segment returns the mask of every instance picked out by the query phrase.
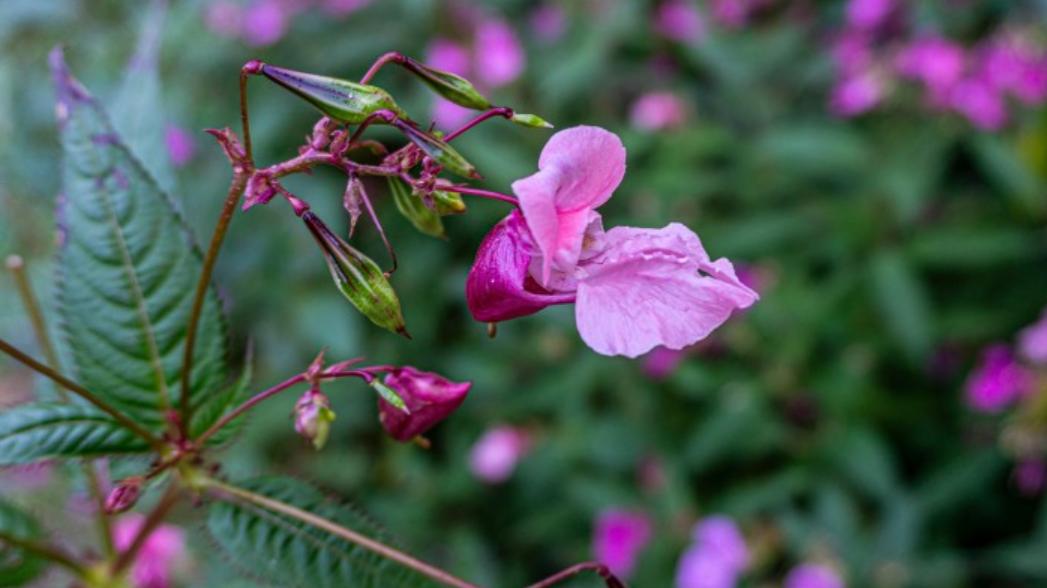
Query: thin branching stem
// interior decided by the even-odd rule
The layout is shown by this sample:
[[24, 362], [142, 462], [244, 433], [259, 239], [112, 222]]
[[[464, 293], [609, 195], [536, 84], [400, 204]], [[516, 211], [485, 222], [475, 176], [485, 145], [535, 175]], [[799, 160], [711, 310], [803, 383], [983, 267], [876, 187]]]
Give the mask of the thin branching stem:
[[443, 138], [444, 142], [449, 142], [465, 133], [480, 123], [491, 118], [499, 116], [510, 119], [514, 116], [514, 112], [511, 108], [505, 107], [495, 107], [480, 114], [471, 120], [458, 129], [450, 133]]
[[604, 581], [608, 588], [625, 588], [625, 584], [612, 573], [607, 566], [598, 562], [589, 561], [573, 565], [542, 580], [527, 587], [528, 588], [548, 588], [564, 581], [580, 573], [587, 571], [592, 571], [599, 575]]
[[127, 549], [121, 552], [112, 567], [112, 576], [119, 576], [131, 565], [153, 531], [160, 525], [177, 502], [180, 490], [176, 481], [172, 481], [159, 501], [149, 513]]
[[[6, 265], [14, 280], [18, 294], [27, 313], [38, 345], [43, 353], [48, 366], [60, 374], [62, 370], [57, 353], [49, 335], [41, 306], [33, 290], [23, 258], [17, 255], [12, 255], [7, 258]], [[92, 463], [88, 462], [80, 465], [92, 499], [96, 505], [95, 519], [104, 553], [109, 558], [115, 557], [115, 553], [109, 521], [104, 509], [105, 497], [98, 474]], [[56, 387], [60, 398], [64, 403], [69, 401], [68, 393], [60, 387]]]
[[16, 547], [53, 562], [66, 568], [82, 578], [87, 572], [87, 568], [67, 554], [55, 547], [48, 544], [31, 540], [19, 538], [4, 532], [0, 531], [0, 543], [6, 543], [12, 546]]
[[487, 190], [456, 185], [441, 186], [440, 189], [446, 191], [482, 197], [512, 204], [518, 207], [519, 203], [515, 197], [503, 193]]
[[0, 350], [26, 366], [56, 382], [67, 390], [83, 398], [93, 405], [111, 416], [122, 425], [146, 441], [155, 449], [163, 449], [163, 443], [151, 433], [139, 425], [132, 419], [85, 388], [45, 365], [37, 361], [5, 340], [0, 338]]
[[392, 62], [401, 63], [405, 61], [405, 57], [399, 52], [387, 52], [378, 58], [367, 71], [361, 79], [359, 83], [364, 84], [368, 84], [374, 77], [382, 67]]
[[456, 577], [447, 572], [382, 543], [339, 525], [329, 520], [289, 504], [216, 480], [211, 480], [207, 483], [213, 488], [218, 498], [228, 500], [233, 499], [249, 503], [300, 521], [343, 539], [428, 577], [446, 586], [457, 588], [479, 588], [478, 586]]

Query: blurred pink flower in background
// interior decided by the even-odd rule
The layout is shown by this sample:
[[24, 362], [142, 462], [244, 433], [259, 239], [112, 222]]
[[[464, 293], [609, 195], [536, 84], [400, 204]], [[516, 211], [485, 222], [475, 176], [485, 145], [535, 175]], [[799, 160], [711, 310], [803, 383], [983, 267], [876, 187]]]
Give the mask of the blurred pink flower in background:
[[1018, 364], [1011, 351], [1006, 345], [996, 343], [983, 351], [978, 365], [969, 377], [966, 387], [967, 402], [973, 409], [984, 412], [997, 412], [1009, 406], [1029, 391], [1031, 383], [1031, 374]]
[[249, 45], [257, 47], [266, 46], [273, 44], [280, 40], [286, 32], [288, 27], [288, 16], [285, 12], [284, 8], [278, 0], [259, 0], [249, 5], [245, 10], [241, 33], [244, 41]]
[[[150, 534], [138, 553], [131, 569], [130, 580], [136, 588], [168, 588], [173, 586], [172, 577], [175, 571], [186, 563], [187, 559], [184, 530], [172, 525], [162, 523]], [[145, 516], [134, 512], [116, 520], [113, 529], [113, 537], [115, 548], [122, 550], [127, 549], [132, 543], [145, 521]]]
[[595, 524], [593, 550], [595, 560], [606, 565], [616, 575], [622, 578], [628, 578], [632, 573], [638, 555], [652, 538], [652, 524], [647, 514], [616, 509], [609, 509], [600, 513]]
[[507, 22], [497, 19], [485, 19], [476, 27], [474, 54], [476, 74], [480, 81], [492, 87], [499, 87], [513, 82], [523, 71], [526, 61], [526, 56], [514, 30]]
[[867, 71], [873, 62], [874, 54], [869, 35], [863, 31], [848, 29], [834, 39], [831, 46], [831, 51], [838, 70], [844, 74], [850, 74], [860, 71]]
[[828, 566], [810, 563], [805, 563], [793, 568], [786, 577], [783, 584], [783, 588], [845, 588], [845, 584], [836, 571]]
[[644, 372], [649, 378], [657, 380], [664, 379], [673, 373], [684, 359], [688, 353], [688, 349], [673, 350], [660, 345], [643, 356], [643, 361], [642, 368]]
[[671, 40], [686, 43], [698, 42], [704, 34], [704, 24], [700, 13], [694, 4], [686, 0], [666, 0], [658, 6], [654, 15], [653, 24], [655, 30], [661, 35]]
[[470, 469], [475, 476], [489, 483], [499, 483], [508, 479], [514, 470], [518, 461], [527, 453], [531, 444], [529, 435], [521, 429], [512, 426], [502, 425], [488, 430], [473, 446], [469, 455], [469, 463]]
[[949, 105], [957, 112], [965, 117], [976, 127], [985, 130], [997, 130], [1003, 127], [1008, 119], [1008, 112], [1002, 95], [985, 80], [977, 78], [963, 80], [953, 86], [949, 95]]
[[1042, 492], [1047, 481], [1047, 466], [1042, 459], [1036, 458], [1024, 458], [1015, 467], [1013, 473], [1014, 480], [1020, 492], [1027, 496], [1035, 496]]
[[239, 37], [243, 19], [243, 8], [239, 3], [229, 0], [219, 0], [208, 5], [205, 12], [204, 19], [206, 27], [216, 35], [232, 38]]
[[1039, 104], [1047, 98], [1047, 56], [1022, 39], [1002, 35], [987, 44], [979, 50], [979, 75], [997, 91], [1009, 93], [1022, 102], [1031, 105]]
[[0, 487], [17, 490], [33, 490], [47, 485], [52, 479], [54, 467], [51, 462], [44, 461], [35, 463], [7, 467], [0, 469]]
[[182, 167], [189, 163], [195, 154], [196, 146], [193, 136], [186, 130], [176, 125], [168, 124], [165, 130], [165, 144], [170, 158], [175, 167]]
[[717, 23], [726, 28], [740, 28], [746, 25], [753, 10], [764, 2], [761, 0], [710, 0], [710, 11], [712, 19]]
[[873, 72], [869, 71], [845, 76], [837, 81], [831, 92], [829, 102], [830, 111], [837, 116], [850, 117], [864, 113], [874, 108], [882, 101], [885, 91], [882, 79]]
[[1018, 348], [1020, 355], [1034, 363], [1041, 364], [1047, 364], [1047, 312], [1044, 312], [1036, 323], [1024, 329], [1019, 335]]
[[[454, 41], [443, 38], [437, 38], [432, 41], [427, 49], [425, 61], [427, 65], [468, 78], [471, 74], [471, 58], [469, 50], [464, 46]], [[474, 111], [460, 106], [442, 98], [436, 98], [433, 107], [433, 118], [437, 125], [444, 128], [455, 128], [462, 125], [475, 115]]]
[[940, 37], [924, 37], [913, 41], [904, 47], [896, 57], [895, 66], [897, 73], [903, 77], [922, 81], [931, 95], [932, 102], [939, 102], [947, 97], [956, 84], [960, 82], [964, 75], [967, 60], [966, 51], [961, 45]]
[[545, 43], [551, 43], [560, 39], [566, 30], [567, 24], [567, 16], [562, 7], [556, 4], [546, 3], [534, 9], [530, 16], [530, 26], [536, 38]]
[[731, 588], [735, 586], [741, 574], [749, 564], [749, 552], [741, 532], [730, 518], [720, 515], [714, 515], [699, 521], [692, 533], [693, 543], [682, 555], [677, 567], [676, 580], [676, 588]]
[[849, 0], [846, 10], [847, 24], [851, 27], [864, 30], [876, 30], [885, 24], [895, 8], [895, 0]]
[[687, 103], [673, 92], [665, 91], [654, 91], [641, 95], [633, 104], [630, 111], [630, 121], [634, 127], [641, 130], [650, 131], [666, 130], [682, 126], [687, 120], [688, 107]]
[[372, 0], [322, 0], [321, 7], [326, 13], [336, 16], [345, 16], [370, 5]]

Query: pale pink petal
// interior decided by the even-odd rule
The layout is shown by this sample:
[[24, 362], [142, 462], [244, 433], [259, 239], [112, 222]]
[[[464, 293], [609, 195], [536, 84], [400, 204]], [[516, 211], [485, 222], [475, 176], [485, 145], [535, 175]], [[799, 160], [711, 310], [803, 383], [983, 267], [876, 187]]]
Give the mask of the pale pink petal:
[[543, 258], [552, 261], [544, 267], [541, 282], [546, 283], [553, 268], [569, 272], [578, 261], [584, 232], [591, 219], [589, 212], [607, 201], [620, 183], [625, 173], [625, 148], [615, 134], [598, 127], [578, 126], [553, 134], [539, 157], [539, 172], [512, 183], [513, 190], [520, 199], [520, 205], [529, 229]]
[[681, 224], [673, 223], [661, 229], [614, 228], [606, 233], [606, 249], [603, 254], [580, 266], [576, 305], [576, 319], [579, 332], [585, 343], [600, 354], [636, 357], [659, 345], [672, 349], [680, 349], [703, 339], [728, 319], [734, 310], [748, 307], [758, 299], [758, 295], [738, 280], [729, 261], [725, 259], [710, 261], [697, 235]]

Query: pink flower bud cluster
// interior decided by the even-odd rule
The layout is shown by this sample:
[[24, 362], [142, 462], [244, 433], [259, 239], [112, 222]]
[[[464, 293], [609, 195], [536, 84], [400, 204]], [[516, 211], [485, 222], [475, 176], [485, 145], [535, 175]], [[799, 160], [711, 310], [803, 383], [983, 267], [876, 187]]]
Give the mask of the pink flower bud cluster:
[[1014, 104], [1039, 105], [1047, 101], [1047, 49], [1020, 31], [1003, 28], [969, 46], [940, 35], [921, 32], [907, 33], [905, 5], [892, 0], [850, 0], [847, 6], [845, 27], [837, 34], [832, 46], [837, 78], [829, 99], [830, 111], [841, 117], [857, 116], [879, 107], [895, 90], [911, 84], [921, 89], [926, 107], [938, 112], [951, 112], [963, 117], [978, 129], [993, 131], [1007, 125]]

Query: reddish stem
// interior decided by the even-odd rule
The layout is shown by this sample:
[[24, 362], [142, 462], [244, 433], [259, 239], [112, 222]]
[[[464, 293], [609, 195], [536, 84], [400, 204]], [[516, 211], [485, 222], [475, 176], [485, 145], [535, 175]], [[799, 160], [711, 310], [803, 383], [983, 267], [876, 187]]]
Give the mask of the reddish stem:
[[499, 116], [510, 119], [514, 116], [514, 112], [511, 108], [505, 107], [496, 107], [482, 113], [465, 124], [460, 128], [450, 133], [443, 138], [444, 142], [449, 142], [455, 138], [463, 134], [475, 126], [484, 121], [494, 117]]
[[514, 196], [492, 191], [464, 186], [454, 185], [448, 186], [440, 186], [441, 190], [482, 197], [505, 202], [512, 204], [519, 208], [519, 202]]
[[393, 62], [401, 64], [406, 61], [406, 57], [398, 52], [387, 52], [378, 58], [367, 71], [361, 79], [359, 83], [364, 84], [368, 84], [374, 77], [381, 68], [388, 64]]
[[625, 584], [615, 576], [606, 565], [596, 562], [585, 562], [574, 565], [551, 576], [527, 587], [528, 588], [547, 588], [560, 583], [567, 579], [585, 571], [593, 571], [604, 579], [607, 588], [626, 588]]

